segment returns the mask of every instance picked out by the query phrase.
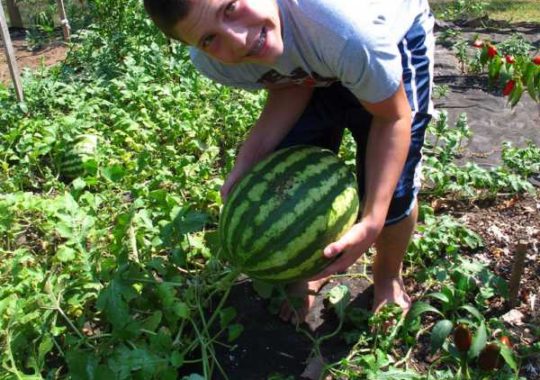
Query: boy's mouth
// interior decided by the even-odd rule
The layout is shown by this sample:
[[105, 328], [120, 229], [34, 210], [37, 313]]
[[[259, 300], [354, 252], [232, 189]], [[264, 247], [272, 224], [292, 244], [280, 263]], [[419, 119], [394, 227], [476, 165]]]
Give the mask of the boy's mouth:
[[257, 39], [253, 44], [251, 48], [248, 52], [246, 56], [255, 56], [259, 54], [264, 46], [264, 45], [266, 41], [267, 34], [266, 27], [263, 27]]

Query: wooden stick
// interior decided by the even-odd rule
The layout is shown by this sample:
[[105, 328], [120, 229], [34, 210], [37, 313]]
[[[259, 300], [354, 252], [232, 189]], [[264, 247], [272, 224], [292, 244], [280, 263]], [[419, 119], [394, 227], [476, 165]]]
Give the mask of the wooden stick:
[[6, 53], [8, 65], [13, 83], [16, 91], [16, 95], [19, 102], [24, 102], [24, 97], [22, 85], [20, 80], [20, 76], [16, 60], [15, 52], [14, 52], [8, 27], [6, 19], [3, 8], [2, 1], [0, 0], [0, 30]]
[[67, 18], [65, 9], [64, 2], [63, 0], [57, 0], [57, 4], [59, 11], [60, 19], [62, 26], [64, 38], [64, 41], [69, 41], [70, 39], [70, 34], [71, 28], [69, 24], [69, 22]]
[[526, 240], [520, 240], [516, 246], [516, 248], [512, 270], [511, 276], [509, 282], [509, 307], [511, 308], [515, 307], [518, 303], [518, 298], [521, 279], [524, 270], [524, 266], [528, 245]]

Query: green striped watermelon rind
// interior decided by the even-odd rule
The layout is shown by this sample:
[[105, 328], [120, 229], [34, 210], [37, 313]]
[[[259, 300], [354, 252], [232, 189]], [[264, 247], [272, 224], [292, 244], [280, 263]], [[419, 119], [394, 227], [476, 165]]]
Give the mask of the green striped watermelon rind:
[[[325, 246], [336, 240], [353, 225], [357, 218], [359, 205], [356, 181], [352, 172], [333, 152], [317, 147], [300, 145], [277, 151], [254, 166], [232, 190], [222, 211], [219, 228], [220, 240], [226, 257], [234, 267], [253, 278], [269, 282], [288, 282], [309, 277], [319, 272], [333, 261], [323, 258], [322, 251]], [[299, 216], [305, 213], [310, 217], [309, 229], [304, 231], [304, 224], [298, 222]], [[250, 209], [249, 204], [246, 200], [261, 205]], [[271, 217], [275, 215], [281, 215], [279, 224]], [[294, 253], [285, 256], [278, 253], [284, 250]], [[308, 178], [316, 179], [317, 183], [306, 182]], [[279, 203], [277, 195], [283, 197]], [[290, 193], [295, 193], [295, 197], [290, 197]], [[311, 162], [306, 166], [305, 159]], [[273, 252], [268, 253], [272, 247]]]
[[71, 147], [62, 157], [62, 161], [60, 164], [60, 170], [63, 176], [70, 178], [74, 178], [86, 175], [85, 163], [91, 160], [96, 161], [98, 144], [98, 136], [91, 134], [84, 134], [78, 136], [73, 142]]

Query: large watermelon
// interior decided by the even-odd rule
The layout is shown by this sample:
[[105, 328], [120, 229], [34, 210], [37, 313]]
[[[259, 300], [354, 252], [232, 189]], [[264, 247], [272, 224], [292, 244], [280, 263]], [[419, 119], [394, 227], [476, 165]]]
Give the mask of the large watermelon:
[[225, 256], [235, 268], [253, 278], [270, 282], [288, 282], [309, 277], [319, 272], [331, 262], [322, 255], [324, 247], [336, 240], [355, 223], [359, 207], [359, 202], [355, 177], [348, 167], [331, 151], [311, 146], [295, 146], [277, 151], [256, 165], [238, 182], [229, 195], [220, 217], [219, 236]]
[[91, 134], [83, 134], [78, 136], [69, 146], [62, 156], [62, 160], [60, 164], [60, 173], [66, 178], [71, 179], [88, 174], [86, 169], [87, 165], [85, 163], [91, 160], [95, 162], [97, 157], [98, 141], [98, 136]]

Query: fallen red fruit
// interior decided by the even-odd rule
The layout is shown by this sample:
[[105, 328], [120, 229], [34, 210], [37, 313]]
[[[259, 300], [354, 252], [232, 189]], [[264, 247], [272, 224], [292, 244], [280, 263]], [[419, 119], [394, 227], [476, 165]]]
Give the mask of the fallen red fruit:
[[504, 87], [502, 91], [502, 92], [504, 96], [508, 96], [511, 93], [515, 86], [515, 81], [513, 80], [509, 80]]
[[494, 46], [493, 45], [489, 45], [488, 47], [487, 54], [489, 58], [493, 58], [494, 57], [497, 55], [497, 48]]
[[506, 55], [505, 58], [506, 62], [509, 64], [513, 64], [515, 63], [515, 59], [514, 56], [510, 55]]
[[540, 55], [537, 56], [532, 59], [533, 63], [537, 64], [535, 65], [540, 65]]

